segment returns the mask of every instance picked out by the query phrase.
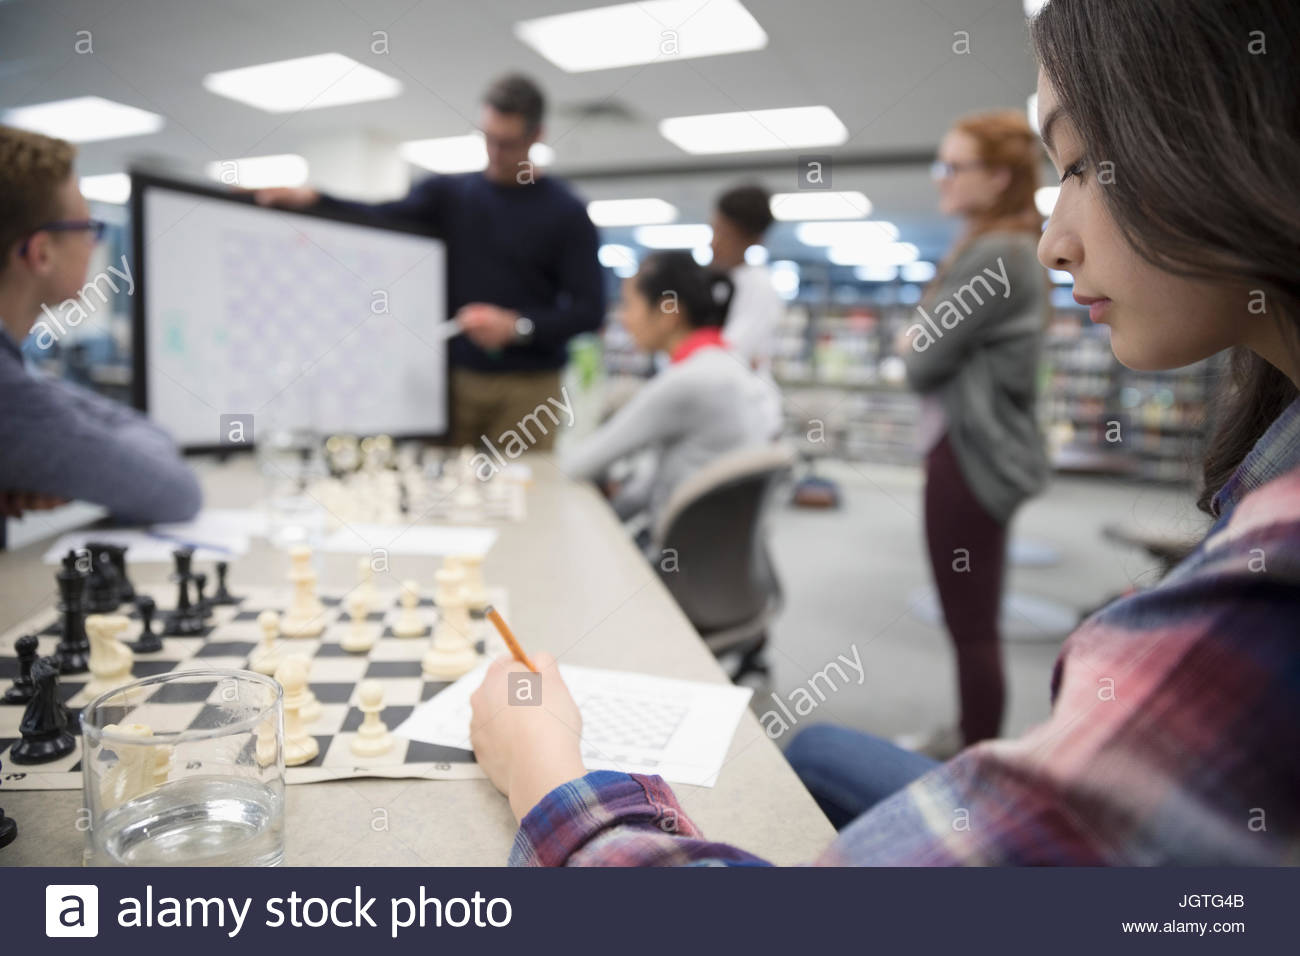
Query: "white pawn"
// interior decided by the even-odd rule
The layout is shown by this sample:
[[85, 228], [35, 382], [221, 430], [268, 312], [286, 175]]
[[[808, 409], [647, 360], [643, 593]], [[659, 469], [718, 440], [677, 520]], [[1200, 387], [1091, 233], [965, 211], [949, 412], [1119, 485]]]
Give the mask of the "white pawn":
[[280, 649], [277, 643], [280, 627], [280, 616], [276, 611], [268, 609], [261, 612], [257, 618], [257, 623], [262, 633], [262, 640], [249, 657], [249, 666], [251, 670], [269, 676], [273, 676], [280, 663]]
[[370, 557], [363, 557], [358, 560], [358, 585], [354, 592], [361, 594], [365, 600], [368, 607], [374, 607], [376, 599], [376, 595], [373, 580], [373, 570]]
[[319, 753], [319, 743], [307, 731], [302, 709], [307, 700], [306, 694], [308, 671], [308, 662], [304, 657], [288, 656], [276, 671], [275, 678], [284, 688], [283, 706], [285, 725], [284, 753], [286, 766], [296, 766], [307, 763], [314, 759]]
[[454, 562], [461, 570], [464, 576], [464, 586], [466, 604], [471, 612], [482, 613], [489, 603], [487, 589], [483, 571], [483, 556], [479, 554], [466, 554], [455, 557]]
[[346, 601], [346, 606], [350, 619], [349, 629], [340, 642], [340, 646], [349, 653], [364, 653], [369, 651], [376, 642], [376, 629], [369, 624], [367, 620], [369, 605], [365, 595], [359, 590], [350, 593]]
[[119, 761], [107, 770], [101, 782], [101, 795], [106, 808], [112, 808], [149, 793], [167, 781], [170, 767], [170, 753], [168, 747], [146, 745], [154, 736], [150, 726], [142, 723], [104, 725], [104, 733], [140, 740], [140, 745], [122, 744], [106, 740], [106, 748], [115, 750]]
[[393, 634], [398, 637], [422, 637], [426, 632], [426, 626], [418, 611], [419, 591], [418, 582], [411, 580], [405, 580], [401, 586], [400, 602], [402, 607], [401, 614], [393, 626]]
[[289, 577], [293, 587], [291, 606], [281, 622], [281, 633], [286, 637], [316, 637], [323, 632], [325, 625], [324, 609], [317, 597], [316, 590], [317, 574], [311, 566], [312, 549], [304, 545], [297, 545], [290, 549], [291, 568]]
[[83, 690], [87, 698], [93, 698], [130, 682], [134, 655], [131, 648], [117, 638], [130, 626], [129, 618], [119, 614], [92, 614], [85, 617], [85, 628], [90, 644], [89, 668], [92, 678]]
[[440, 569], [436, 574], [437, 588], [435, 599], [439, 614], [431, 644], [422, 661], [422, 669], [425, 675], [438, 680], [455, 680], [474, 668], [480, 661], [472, 640], [473, 628], [465, 602], [462, 571], [454, 567]]
[[369, 679], [361, 681], [358, 688], [360, 708], [365, 716], [362, 723], [350, 745], [351, 752], [358, 757], [378, 757], [389, 751], [393, 745], [393, 738], [380, 716], [383, 708], [383, 686], [378, 680]]

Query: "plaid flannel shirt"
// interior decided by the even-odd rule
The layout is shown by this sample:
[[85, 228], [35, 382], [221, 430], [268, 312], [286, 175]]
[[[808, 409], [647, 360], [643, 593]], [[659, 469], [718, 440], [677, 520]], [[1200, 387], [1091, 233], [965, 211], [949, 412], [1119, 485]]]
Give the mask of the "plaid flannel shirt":
[[[1052, 677], [1053, 714], [1019, 739], [982, 741], [859, 816], [816, 860], [820, 865], [1007, 865], [1300, 864], [1300, 405], [1297, 400], [1268, 430], [1215, 500], [1216, 522], [1198, 548], [1157, 586], [1114, 602], [1084, 622], [1063, 646]], [[740, 849], [706, 840], [686, 817], [665, 781], [653, 776], [596, 771], [551, 791], [522, 821], [510, 858], [511, 865], [753, 865], [765, 862]]]

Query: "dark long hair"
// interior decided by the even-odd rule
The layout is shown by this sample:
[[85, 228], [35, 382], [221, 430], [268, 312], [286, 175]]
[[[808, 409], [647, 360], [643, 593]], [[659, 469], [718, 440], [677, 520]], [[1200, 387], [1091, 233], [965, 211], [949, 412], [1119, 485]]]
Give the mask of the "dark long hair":
[[[1113, 162], [1114, 177], [1102, 190], [1109, 211], [1136, 252], [1161, 270], [1186, 277], [1231, 282], [1263, 293], [1264, 315], [1242, 315], [1242, 321], [1276, 321], [1293, 353], [1300, 354], [1300, 48], [1300, 4], [1292, 0], [1051, 0], [1030, 26], [1039, 61], [1087, 149], [1091, 162]], [[1198, 504], [1204, 510], [1269, 425], [1298, 394], [1288, 376], [1252, 352], [1239, 347], [1203, 466], [1203, 487]]]
[[653, 304], [664, 307], [664, 301], [671, 301], [674, 309], [683, 315], [688, 324], [694, 328], [721, 327], [725, 322], [735, 287], [727, 274], [700, 266], [688, 251], [661, 251], [650, 254], [642, 261], [635, 279], [636, 288]]

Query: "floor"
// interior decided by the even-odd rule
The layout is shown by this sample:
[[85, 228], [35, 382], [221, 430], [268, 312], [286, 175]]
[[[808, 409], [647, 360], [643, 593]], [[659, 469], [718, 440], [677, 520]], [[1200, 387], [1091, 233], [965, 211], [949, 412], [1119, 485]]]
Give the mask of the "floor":
[[[757, 714], [777, 710], [777, 694], [798, 728], [815, 722], [833, 722], [888, 736], [926, 730], [955, 720], [955, 682], [946, 633], [917, 613], [931, 584], [921, 531], [921, 474], [918, 468], [829, 463], [818, 472], [839, 482], [844, 504], [835, 512], [781, 508], [773, 519], [773, 555], [788, 601], [770, 636], [771, 682], [756, 693], [752, 706]], [[1134, 529], [1196, 537], [1205, 526], [1186, 489], [1109, 479], [1058, 476], [1046, 494], [1023, 507], [1013, 527], [1013, 548], [1028, 558], [1055, 554], [1054, 565], [1013, 564], [1008, 581], [1022, 608], [1004, 613], [1005, 661], [1008, 677], [1008, 707], [1003, 734], [1013, 736], [1048, 717], [1049, 679], [1060, 646], [1079, 613], [1126, 589], [1155, 581], [1159, 566], [1146, 552], [1104, 541], [1099, 530], [1115, 522]], [[843, 665], [815, 682], [811, 696], [797, 691], [842, 654]]]

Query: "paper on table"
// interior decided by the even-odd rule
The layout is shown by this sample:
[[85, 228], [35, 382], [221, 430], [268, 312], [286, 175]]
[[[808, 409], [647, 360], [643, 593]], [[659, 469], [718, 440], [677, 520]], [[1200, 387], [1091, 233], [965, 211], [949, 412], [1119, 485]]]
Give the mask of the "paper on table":
[[[750, 688], [663, 678], [627, 672], [561, 665], [561, 672], [583, 716], [582, 755], [587, 770], [605, 769], [659, 775], [670, 782], [714, 787], [737, 726], [752, 693]], [[469, 749], [470, 696], [481, 683], [488, 666], [485, 662], [415, 710], [394, 732], [404, 737], [443, 746]]]
[[43, 559], [46, 564], [57, 564], [68, 551], [84, 548], [91, 541], [127, 547], [126, 558], [129, 563], [171, 562], [173, 552], [180, 547], [194, 547], [197, 561], [222, 560], [242, 555], [248, 550], [247, 523], [229, 524], [220, 516], [206, 516], [202, 514], [192, 522], [131, 528], [89, 528], [61, 535], [45, 553]]
[[495, 529], [457, 526], [412, 525], [404, 528], [392, 525], [360, 523], [348, 523], [327, 536], [320, 546], [321, 551], [366, 554], [377, 548], [383, 548], [391, 554], [452, 556], [469, 555], [485, 555], [495, 542], [498, 533]]

